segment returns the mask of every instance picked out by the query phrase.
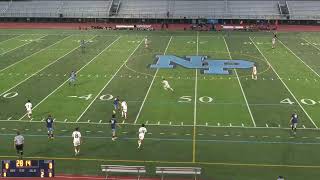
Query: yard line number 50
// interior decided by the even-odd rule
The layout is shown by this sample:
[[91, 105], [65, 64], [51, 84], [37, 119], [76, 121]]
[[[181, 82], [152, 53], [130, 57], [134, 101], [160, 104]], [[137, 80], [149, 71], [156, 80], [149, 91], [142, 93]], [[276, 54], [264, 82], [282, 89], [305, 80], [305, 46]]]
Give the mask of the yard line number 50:
[[[180, 103], [187, 103], [192, 102], [192, 98], [194, 97], [190, 96], [181, 96], [178, 101]], [[213, 102], [213, 98], [208, 96], [201, 96], [203, 97], [199, 97], [198, 100], [203, 103], [211, 103]]]

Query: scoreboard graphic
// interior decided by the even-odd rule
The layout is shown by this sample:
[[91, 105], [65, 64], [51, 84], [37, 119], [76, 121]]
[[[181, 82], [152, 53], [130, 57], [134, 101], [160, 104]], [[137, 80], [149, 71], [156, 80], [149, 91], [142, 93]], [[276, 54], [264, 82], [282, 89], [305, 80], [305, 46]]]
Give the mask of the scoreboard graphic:
[[1, 177], [38, 177], [42, 178], [49, 177], [54, 177], [54, 160], [2, 160]]

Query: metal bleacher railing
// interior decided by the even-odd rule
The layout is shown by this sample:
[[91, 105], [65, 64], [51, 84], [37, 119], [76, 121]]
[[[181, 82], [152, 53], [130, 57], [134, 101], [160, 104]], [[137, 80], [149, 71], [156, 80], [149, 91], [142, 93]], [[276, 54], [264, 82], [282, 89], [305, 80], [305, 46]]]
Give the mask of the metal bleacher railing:
[[[34, 0], [32, 1], [4, 1], [0, 1], [0, 17], [47, 17], [56, 18], [60, 17], [67, 18], [157, 18], [161, 19], [166, 18], [180, 19], [181, 18], [196, 19], [200, 18], [213, 19], [286, 19], [287, 17], [281, 15], [278, 5], [278, 1], [262, 0], [250, 0], [250, 2], [243, 0], [199, 0], [195, 1], [189, 0], [121, 0], [121, 5], [117, 14], [112, 16], [109, 15], [112, 0], [78, 0], [74, 1], [66, 0], [61, 1], [57, 0]], [[301, 1], [286, 1], [290, 12], [290, 19], [309, 20], [320, 20], [320, 1]]]

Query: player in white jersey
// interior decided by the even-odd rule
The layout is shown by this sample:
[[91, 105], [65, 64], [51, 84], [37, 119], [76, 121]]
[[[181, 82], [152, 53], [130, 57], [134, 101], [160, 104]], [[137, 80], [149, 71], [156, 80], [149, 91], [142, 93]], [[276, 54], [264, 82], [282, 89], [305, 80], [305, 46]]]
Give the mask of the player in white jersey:
[[169, 82], [165, 79], [162, 80], [163, 87], [165, 90], [169, 90], [168, 89], [172, 91], [174, 91], [173, 88], [170, 87]]
[[72, 134], [74, 147], [75, 152], [75, 156], [79, 155], [80, 151], [81, 139], [81, 133], [79, 132], [79, 128], [77, 128], [79, 127], [75, 128], [75, 130]]
[[257, 80], [257, 69], [256, 65], [253, 65], [252, 70], [252, 78], [253, 80]]
[[149, 42], [146, 36], [144, 40], [145, 48], [148, 48]]
[[127, 118], [127, 105], [126, 101], [122, 101], [121, 103], [122, 113], [122, 118], [123, 116], [126, 120]]
[[145, 133], [147, 133], [147, 129], [146, 129], [144, 124], [143, 123], [139, 129], [139, 134], [138, 145], [138, 149], [140, 149], [144, 139]]
[[25, 106], [27, 113], [28, 118], [31, 119], [32, 117], [32, 104], [30, 100], [28, 100], [26, 104], [25, 105]]
[[273, 37], [272, 40], [272, 49], [276, 48], [275, 47], [276, 41], [276, 37]]

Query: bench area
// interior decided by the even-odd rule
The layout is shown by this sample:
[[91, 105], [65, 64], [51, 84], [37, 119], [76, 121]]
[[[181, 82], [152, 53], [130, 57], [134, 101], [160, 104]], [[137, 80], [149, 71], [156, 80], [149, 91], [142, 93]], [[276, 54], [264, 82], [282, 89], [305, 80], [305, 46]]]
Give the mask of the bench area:
[[137, 180], [139, 180], [141, 175], [146, 173], [146, 171], [145, 166], [132, 166], [114, 165], [101, 165], [102, 172], [105, 172], [106, 174], [106, 179], [108, 179], [109, 174], [112, 173], [125, 173], [136, 174], [137, 176]]
[[195, 180], [197, 179], [197, 175], [200, 175], [201, 173], [201, 168], [197, 167], [156, 167], [156, 174], [160, 174], [161, 176], [161, 180], [164, 180], [164, 175], [168, 174], [185, 175], [193, 175]]

